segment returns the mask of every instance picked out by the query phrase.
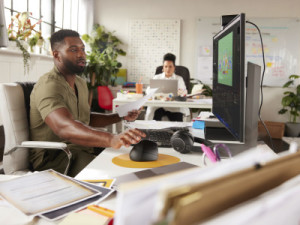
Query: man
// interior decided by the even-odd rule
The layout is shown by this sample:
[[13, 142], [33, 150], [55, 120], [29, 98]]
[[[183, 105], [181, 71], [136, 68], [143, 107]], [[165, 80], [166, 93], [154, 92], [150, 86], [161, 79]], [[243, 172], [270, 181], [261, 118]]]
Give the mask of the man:
[[[31, 135], [31, 139], [35, 141], [63, 141], [67, 143], [72, 155], [71, 163], [68, 175], [73, 176], [77, 174], [91, 161], [100, 153], [92, 147], [111, 147], [117, 149], [124, 145], [128, 147], [132, 144], [138, 143], [145, 134], [135, 129], [131, 129], [117, 135], [93, 129], [92, 127], [103, 127], [122, 120], [117, 114], [106, 114], [90, 113], [90, 108], [88, 104], [88, 89], [85, 81], [75, 74], [83, 72], [86, 62], [85, 47], [77, 32], [70, 30], [60, 30], [52, 35], [50, 39], [54, 62], [54, 68], [49, 72], [42, 76], [35, 85], [31, 95], [30, 125]], [[65, 169], [68, 161], [66, 154], [63, 151], [32, 149], [30, 156], [30, 160], [34, 170], [42, 170], [51, 168], [62, 173]], [[137, 117], [139, 112], [136, 110], [129, 113], [124, 119], [130, 121], [134, 121]]]

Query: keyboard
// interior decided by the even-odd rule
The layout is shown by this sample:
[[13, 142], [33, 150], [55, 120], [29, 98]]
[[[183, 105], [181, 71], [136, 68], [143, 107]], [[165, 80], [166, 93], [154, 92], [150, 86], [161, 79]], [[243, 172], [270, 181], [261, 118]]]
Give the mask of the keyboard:
[[149, 140], [155, 142], [160, 147], [172, 147], [171, 142], [171, 140], [170, 142], [172, 136], [176, 131], [181, 130], [189, 131], [190, 130], [186, 127], [169, 127], [171, 128], [161, 129], [139, 129], [146, 134], [146, 137], [142, 138], [143, 139]]

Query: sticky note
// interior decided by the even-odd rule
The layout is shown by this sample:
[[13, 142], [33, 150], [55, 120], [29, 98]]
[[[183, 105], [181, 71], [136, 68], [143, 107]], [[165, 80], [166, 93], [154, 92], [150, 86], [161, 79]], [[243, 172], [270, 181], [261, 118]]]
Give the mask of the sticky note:
[[195, 122], [194, 120], [192, 127], [196, 129], [204, 129], [205, 127], [205, 121], [196, 120]]

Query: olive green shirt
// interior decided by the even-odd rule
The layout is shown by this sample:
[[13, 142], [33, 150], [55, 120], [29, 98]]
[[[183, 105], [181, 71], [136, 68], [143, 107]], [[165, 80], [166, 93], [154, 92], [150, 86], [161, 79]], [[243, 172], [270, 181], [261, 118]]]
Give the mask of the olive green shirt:
[[[75, 84], [78, 92], [78, 96], [59, 72], [55, 66], [51, 71], [42, 76], [35, 85], [30, 97], [30, 130], [31, 140], [36, 141], [43, 141], [64, 142], [68, 144], [69, 149], [75, 150], [78, 149], [93, 153], [93, 149], [68, 143], [57, 136], [45, 122], [47, 115], [57, 109], [62, 108], [66, 108], [72, 115], [74, 119], [88, 125], [90, 121], [90, 108], [88, 102], [88, 89], [85, 80], [78, 76], [75, 79]], [[31, 149], [30, 161], [34, 169], [43, 163], [46, 152], [50, 150]]]

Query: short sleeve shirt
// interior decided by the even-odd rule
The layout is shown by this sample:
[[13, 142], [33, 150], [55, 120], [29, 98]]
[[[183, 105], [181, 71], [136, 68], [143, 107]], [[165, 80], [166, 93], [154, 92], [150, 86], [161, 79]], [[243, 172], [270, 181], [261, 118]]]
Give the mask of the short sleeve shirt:
[[[60, 108], [66, 108], [72, 115], [74, 119], [88, 125], [90, 121], [90, 108], [88, 102], [88, 89], [85, 80], [76, 75], [75, 83], [78, 93], [78, 98], [76, 94], [64, 78], [59, 72], [55, 66], [51, 71], [42, 76], [35, 85], [30, 97], [30, 130], [31, 140], [36, 141], [51, 141], [66, 142], [58, 137], [45, 122], [45, 118], [53, 111]], [[31, 162], [34, 164], [42, 163], [45, 151], [33, 149], [30, 155]], [[89, 148], [72, 144], [68, 145], [74, 149], [79, 148], [81, 150], [92, 151], [92, 148]]]

